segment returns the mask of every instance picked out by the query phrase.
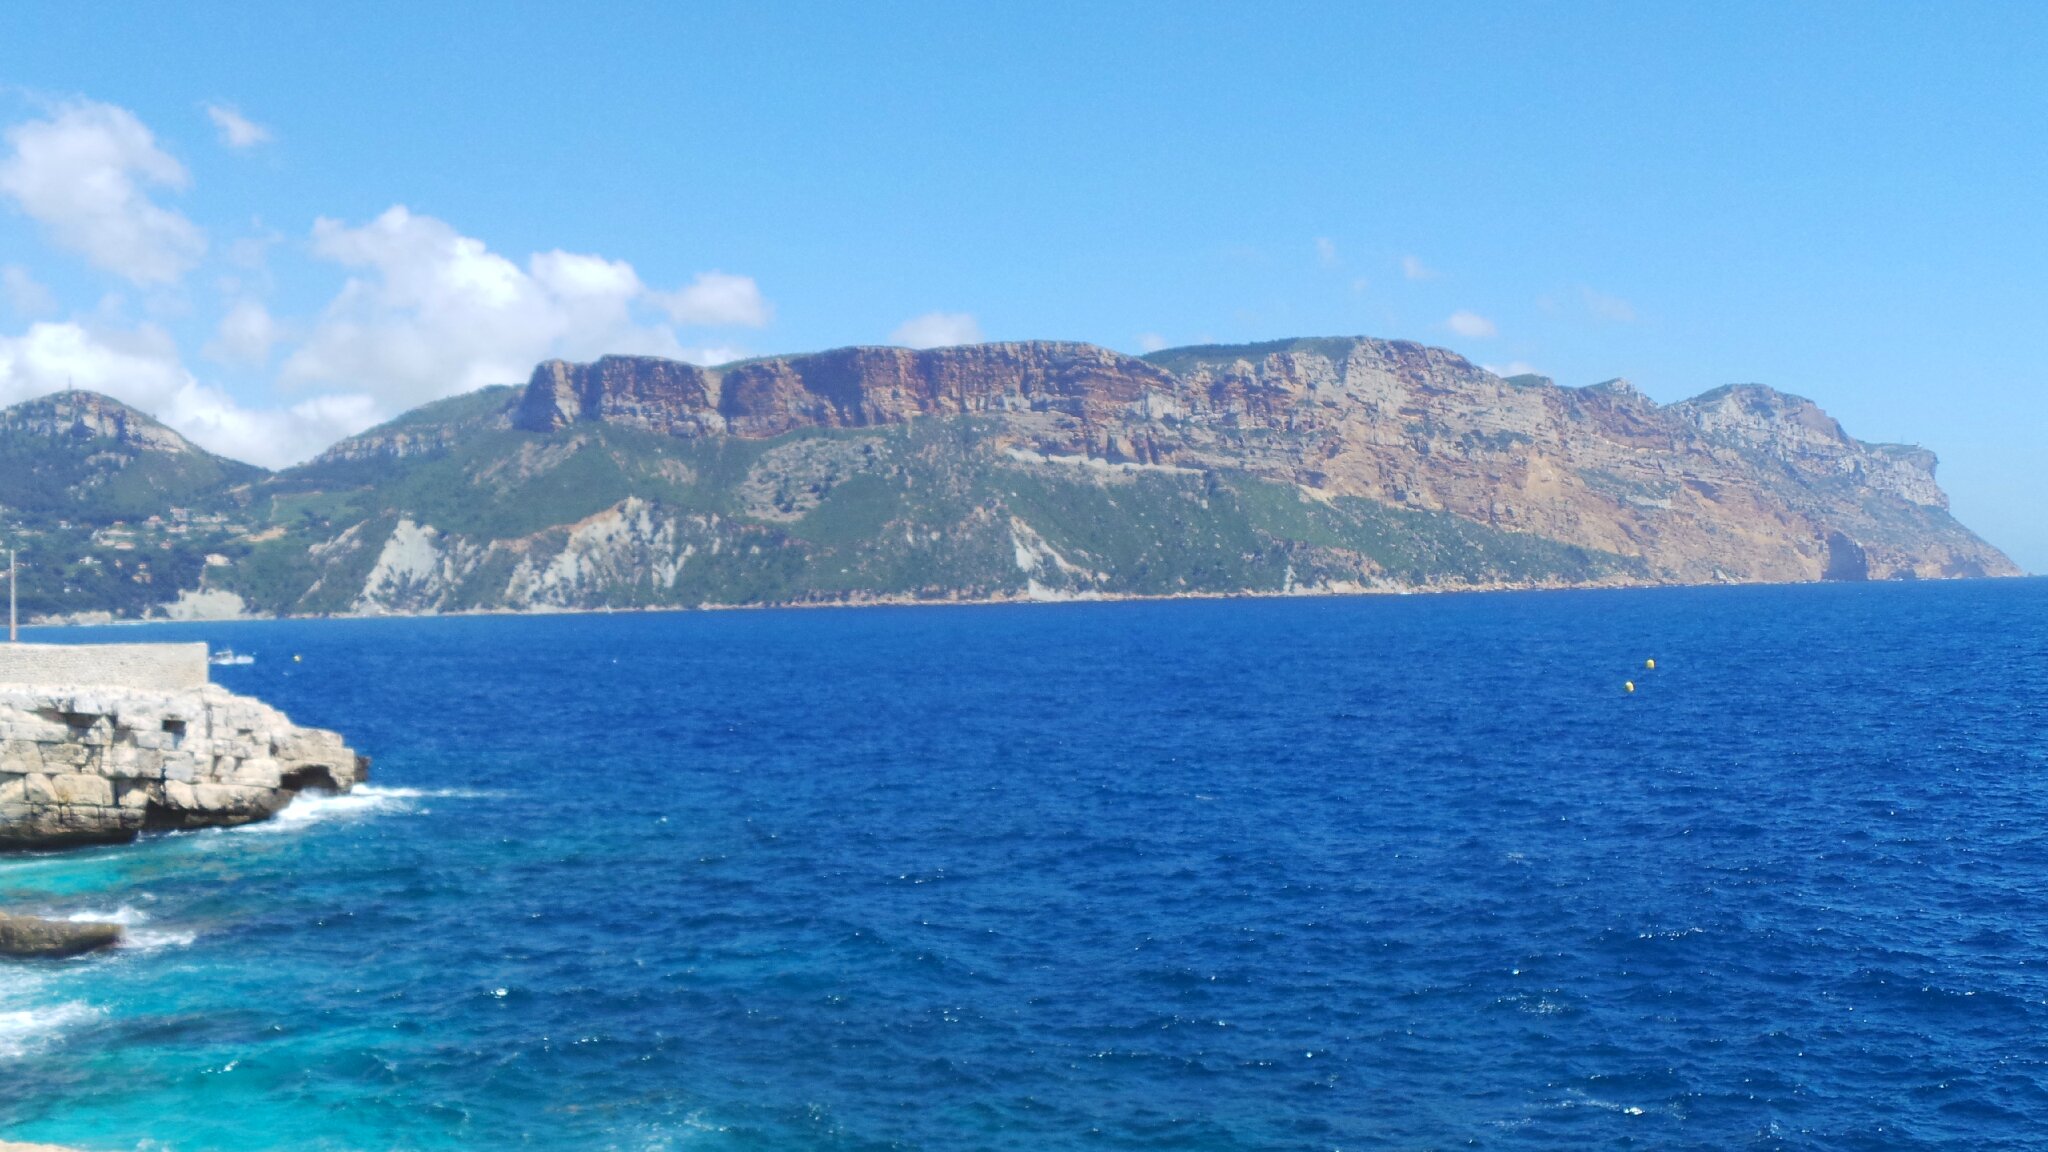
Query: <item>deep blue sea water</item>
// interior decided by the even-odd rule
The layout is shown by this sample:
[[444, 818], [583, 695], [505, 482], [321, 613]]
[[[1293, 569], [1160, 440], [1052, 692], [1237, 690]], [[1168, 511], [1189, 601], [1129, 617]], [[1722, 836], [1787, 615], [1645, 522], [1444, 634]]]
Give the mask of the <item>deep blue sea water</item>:
[[130, 847], [0, 860], [0, 903], [128, 920], [136, 943], [112, 956], [0, 971], [0, 1134], [105, 1149], [1131, 1149], [2022, 1148], [2048, 1143], [2048, 581], [1086, 605], [236, 624], [42, 632], [39, 640], [199, 637], [260, 654], [215, 679], [345, 734], [376, 759], [374, 789], [296, 807], [269, 827], [156, 837]]

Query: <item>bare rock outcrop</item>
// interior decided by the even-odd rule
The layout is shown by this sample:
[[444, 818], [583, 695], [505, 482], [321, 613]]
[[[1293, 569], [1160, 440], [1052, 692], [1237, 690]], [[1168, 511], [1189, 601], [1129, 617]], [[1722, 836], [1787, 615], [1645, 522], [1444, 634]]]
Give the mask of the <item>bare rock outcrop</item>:
[[126, 841], [145, 830], [237, 825], [264, 819], [281, 810], [302, 790], [346, 791], [364, 778], [369, 764], [331, 731], [298, 727], [273, 707], [213, 685], [169, 691], [114, 686], [77, 688], [0, 684], [0, 848], [43, 848]]
[[776, 437], [805, 428], [858, 428], [946, 416], [980, 416], [1015, 450], [1133, 464], [1245, 473], [1295, 484], [1321, 498], [1356, 497], [1403, 509], [1449, 513], [1471, 522], [1641, 561], [1648, 582], [1803, 581], [1833, 578], [1930, 578], [2019, 574], [2010, 560], [1949, 516], [1931, 453], [1919, 447], [1859, 442], [1810, 400], [1753, 384], [1727, 386], [1679, 403], [1661, 406], [1622, 380], [1569, 389], [1537, 376], [1502, 378], [1443, 348], [1359, 337], [1174, 349], [1138, 359], [1090, 345], [1064, 342], [997, 343], [925, 350], [858, 347], [709, 368], [644, 357], [607, 357], [591, 364], [543, 363], [509, 414], [515, 427], [543, 433], [586, 422], [624, 424], [678, 436]]
[[0, 428], [52, 439], [112, 442], [123, 446], [175, 455], [196, 455], [199, 451], [175, 431], [133, 408], [94, 392], [73, 390], [53, 394], [0, 412]]
[[62, 921], [0, 913], [0, 956], [21, 958], [60, 959], [109, 948], [119, 944], [122, 938], [122, 928], [110, 923]]

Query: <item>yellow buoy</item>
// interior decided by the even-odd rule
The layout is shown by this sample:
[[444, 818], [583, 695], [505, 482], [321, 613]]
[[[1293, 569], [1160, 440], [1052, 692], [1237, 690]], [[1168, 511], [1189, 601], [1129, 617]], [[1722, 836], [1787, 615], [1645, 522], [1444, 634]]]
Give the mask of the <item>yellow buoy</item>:
[[1645, 660], [1645, 668], [1648, 670], [1653, 670], [1657, 667], [1654, 658]]
[[1626, 692], [1631, 694], [1636, 690], [1633, 681], [1626, 681], [1624, 686]]

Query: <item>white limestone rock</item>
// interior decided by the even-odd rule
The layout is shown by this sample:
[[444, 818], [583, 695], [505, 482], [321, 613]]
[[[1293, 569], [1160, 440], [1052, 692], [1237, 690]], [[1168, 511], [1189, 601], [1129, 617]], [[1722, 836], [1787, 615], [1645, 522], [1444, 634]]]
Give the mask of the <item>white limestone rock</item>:
[[142, 830], [234, 825], [263, 819], [283, 809], [300, 790], [347, 791], [367, 776], [368, 760], [352, 751], [335, 732], [299, 727], [273, 707], [212, 685], [180, 691], [97, 687], [87, 690], [0, 683], [0, 847], [35, 848], [129, 840]]

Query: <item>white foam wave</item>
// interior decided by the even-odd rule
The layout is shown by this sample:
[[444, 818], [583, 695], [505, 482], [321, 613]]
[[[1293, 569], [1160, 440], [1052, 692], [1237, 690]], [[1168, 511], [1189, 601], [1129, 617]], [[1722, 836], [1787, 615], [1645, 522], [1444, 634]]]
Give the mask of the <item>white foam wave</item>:
[[128, 928], [147, 922], [150, 918], [149, 914], [124, 903], [112, 912], [92, 910], [79, 911], [66, 916], [65, 920], [75, 923], [103, 923], [116, 924]]
[[378, 814], [420, 810], [420, 801], [441, 798], [482, 798], [490, 793], [460, 789], [428, 789], [360, 785], [349, 792], [340, 794], [313, 792], [301, 793], [268, 821], [245, 826], [242, 831], [279, 833], [339, 820], [350, 820]]
[[99, 1011], [86, 1003], [74, 1001], [36, 1003], [51, 997], [46, 977], [11, 970], [0, 979], [0, 1062], [12, 1061], [33, 1054], [61, 1035], [66, 1028], [99, 1015]]
[[154, 952], [169, 948], [189, 947], [197, 937], [195, 932], [164, 929], [146, 929], [139, 927], [151, 920], [151, 915], [124, 903], [113, 911], [87, 910], [75, 912], [64, 918], [73, 923], [107, 923], [120, 925], [124, 929], [120, 945], [121, 949], [142, 952]]
[[64, 1002], [55, 1005], [30, 1009], [0, 1010], [0, 1061], [15, 1060], [30, 1055], [58, 1037], [67, 1027], [99, 1015], [99, 1010], [81, 1002]]
[[196, 940], [197, 934], [190, 931], [152, 930], [130, 930], [124, 934], [121, 947], [142, 952], [154, 952], [166, 949], [188, 947]]

